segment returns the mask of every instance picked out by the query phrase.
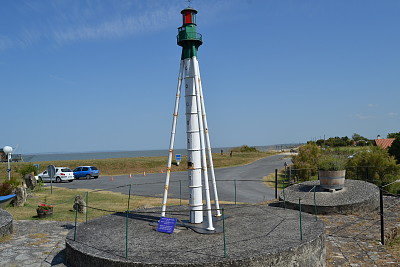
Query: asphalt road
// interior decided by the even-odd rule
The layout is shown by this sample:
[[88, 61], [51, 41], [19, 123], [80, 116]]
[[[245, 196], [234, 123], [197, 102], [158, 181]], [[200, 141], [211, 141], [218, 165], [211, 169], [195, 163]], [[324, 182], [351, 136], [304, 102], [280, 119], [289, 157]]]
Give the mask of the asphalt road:
[[[215, 173], [219, 200], [228, 201], [235, 201], [235, 195], [237, 202], [252, 203], [257, 203], [262, 201], [275, 199], [275, 192], [273, 188], [266, 187], [262, 182], [262, 177], [275, 172], [275, 169], [284, 167], [284, 162], [291, 160], [282, 154], [264, 158], [250, 164], [242, 166], [215, 169]], [[133, 175], [131, 179], [129, 175], [113, 176], [101, 176], [97, 179], [85, 180], [87, 179], [76, 180], [70, 183], [54, 184], [55, 186], [76, 189], [101, 189], [128, 194], [129, 190], [129, 184], [131, 184], [131, 194], [135, 195], [159, 197], [163, 196], [166, 173], [153, 173], [145, 175]], [[177, 198], [188, 199], [187, 176], [187, 171], [182, 172], [175, 172], [171, 173], [168, 198]], [[210, 181], [210, 186], [211, 198], [214, 200], [212, 186]]]

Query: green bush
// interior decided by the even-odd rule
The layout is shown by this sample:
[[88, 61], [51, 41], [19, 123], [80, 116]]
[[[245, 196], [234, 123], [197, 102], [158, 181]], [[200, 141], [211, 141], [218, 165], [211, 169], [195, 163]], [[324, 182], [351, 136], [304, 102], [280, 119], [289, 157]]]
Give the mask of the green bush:
[[29, 174], [33, 172], [36, 176], [37, 174], [37, 168], [33, 165], [27, 165], [23, 166], [16, 170], [17, 173], [21, 174], [22, 178], [24, 178], [26, 174]]
[[308, 179], [309, 177], [317, 174], [318, 159], [321, 154], [321, 150], [313, 141], [307, 144], [300, 147], [298, 154], [293, 156], [292, 159], [295, 168], [298, 175], [299, 179], [304, 180]]
[[365, 150], [358, 153], [352, 158], [348, 161], [348, 165], [346, 177], [352, 179], [359, 179], [366, 180], [368, 179], [377, 185], [380, 186], [387, 184], [398, 179], [399, 172], [399, 168], [394, 157], [388, 154], [387, 150], [383, 149], [379, 147], [372, 147], [368, 150]]
[[318, 169], [322, 170], [331, 171], [345, 170], [346, 168], [347, 160], [344, 156], [335, 154], [327, 153], [322, 154], [318, 159]]
[[242, 145], [244, 146], [233, 148], [230, 150], [233, 152], [259, 152], [259, 150], [258, 149], [254, 147], [250, 147], [246, 145]]

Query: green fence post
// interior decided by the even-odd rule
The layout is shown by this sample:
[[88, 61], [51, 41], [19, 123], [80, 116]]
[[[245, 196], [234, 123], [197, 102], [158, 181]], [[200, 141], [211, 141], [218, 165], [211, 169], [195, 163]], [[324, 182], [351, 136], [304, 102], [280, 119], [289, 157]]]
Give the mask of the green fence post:
[[234, 181], [234, 192], [235, 206], [237, 203], [237, 193], [236, 182], [236, 178]]
[[128, 212], [130, 209], [130, 205], [131, 191], [131, 184], [129, 185], [129, 189], [128, 204]]
[[128, 256], [128, 220], [129, 210], [127, 210], [126, 213], [126, 256], [125, 254], [127, 260]]
[[86, 192], [86, 225], [88, 222], [88, 193], [90, 192]]
[[224, 250], [224, 258], [226, 258], [226, 236], [225, 227], [225, 223], [224, 208], [222, 208], [222, 214], [223, 230], [223, 234]]
[[182, 204], [182, 187], [181, 180], [179, 180], [179, 183], [180, 187], [179, 185], [180, 191], [180, 207]]
[[77, 224], [78, 212], [78, 207], [76, 207], [75, 210], [75, 220], [74, 235], [74, 241], [76, 241]]
[[299, 208], [300, 224], [300, 240], [302, 240], [302, 219], [301, 204], [301, 200], [299, 197]]
[[284, 209], [286, 209], [286, 204], [285, 201], [286, 203], [285, 196], [285, 187], [283, 187], [283, 201]]
[[278, 190], [278, 169], [275, 169], [275, 199], [279, 198], [278, 197], [278, 192], [277, 194]]
[[314, 186], [314, 206], [315, 220], [317, 220], [317, 213], [316, 198], [316, 186]]

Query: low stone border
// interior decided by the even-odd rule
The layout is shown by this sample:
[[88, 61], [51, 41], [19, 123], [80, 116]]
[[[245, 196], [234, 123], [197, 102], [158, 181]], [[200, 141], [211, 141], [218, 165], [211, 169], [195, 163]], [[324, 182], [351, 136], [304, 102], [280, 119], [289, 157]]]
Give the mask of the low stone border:
[[[314, 194], [313, 187], [316, 186], [315, 200], [316, 204], [316, 210], [317, 214], [325, 215], [330, 214], [352, 214], [377, 210], [379, 206], [379, 189], [376, 185], [360, 180], [352, 180], [346, 179], [343, 189], [332, 192], [327, 191], [319, 187], [319, 181], [309, 181], [290, 186], [280, 193], [278, 198], [282, 201], [279, 206], [299, 210], [299, 199], [301, 199], [301, 205], [302, 211], [313, 214], [315, 214], [314, 199]], [[282, 203], [284, 199], [286, 203]]]
[[12, 215], [8, 212], [2, 209], [0, 209], [0, 237], [11, 235], [13, 232], [13, 219]]
[[[160, 233], [155, 231], [154, 222], [158, 222], [160, 209], [146, 209], [140, 211], [145, 213], [131, 213], [128, 219], [129, 228], [128, 237], [128, 259], [125, 258], [125, 236], [126, 218], [124, 213], [118, 213], [105, 216], [91, 221], [87, 224], [82, 223], [78, 225], [75, 242], [73, 229], [68, 235], [66, 242], [66, 263], [70, 266], [181, 266], [189, 267], [200, 266], [222, 267], [227, 266], [274, 266], [278, 267], [295, 266], [325, 266], [326, 253], [325, 244], [324, 223], [320, 220], [311, 215], [302, 213], [302, 241], [299, 234], [299, 212], [277, 208], [266, 205], [224, 205], [226, 218], [225, 222], [226, 234], [227, 257], [224, 257], [224, 249], [223, 234], [199, 234], [189, 229], [182, 227], [176, 228], [173, 234]], [[188, 214], [179, 212], [186, 207], [168, 207], [167, 217], [171, 217], [186, 221]], [[221, 227], [222, 220], [216, 226]]]

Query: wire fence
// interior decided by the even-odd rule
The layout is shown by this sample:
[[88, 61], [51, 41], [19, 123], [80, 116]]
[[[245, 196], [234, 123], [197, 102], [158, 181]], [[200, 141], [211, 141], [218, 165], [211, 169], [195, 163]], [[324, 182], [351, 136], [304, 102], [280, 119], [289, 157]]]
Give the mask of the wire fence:
[[[119, 228], [125, 230], [122, 234], [125, 238], [125, 242], [124, 255], [119, 255], [128, 259], [130, 251], [132, 251], [129, 247], [129, 240], [134, 232], [135, 224], [131, 224], [133, 220], [141, 219], [145, 219], [157, 224], [159, 221], [161, 213], [161, 208], [145, 209], [132, 209], [132, 207], [138, 208], [135, 204], [134, 195], [139, 192], [141, 187], [158, 186], [164, 186], [164, 183], [152, 182], [151, 183], [129, 184], [89, 191], [84, 196], [84, 212], [79, 212], [78, 206], [75, 210], [75, 215], [73, 241], [79, 242], [79, 238], [77, 234], [79, 227], [89, 223], [89, 216], [90, 212], [99, 211], [105, 214], [114, 214], [125, 217], [124, 226]], [[332, 231], [330, 235], [335, 236], [357, 224], [363, 222], [365, 226], [347, 238], [357, 239], [364, 236], [364, 233], [371, 231], [371, 229], [380, 229], [380, 243], [383, 245], [395, 237], [397, 230], [394, 230], [399, 222], [400, 216], [399, 212], [400, 198], [400, 194], [394, 194], [387, 190], [398, 182], [397, 180], [385, 184], [379, 187], [379, 210], [373, 213], [377, 216], [366, 214], [352, 215], [353, 220], [351, 223], [345, 224]], [[229, 231], [229, 225], [226, 224], [226, 212], [235, 209], [245, 209], [250, 206], [259, 205], [257, 204], [247, 204], [241, 197], [248, 194], [248, 183], [256, 184], [256, 187], [265, 187], [264, 182], [259, 180], [255, 180], [233, 179], [234, 180], [217, 180], [217, 184], [227, 193], [223, 201], [224, 208], [219, 209], [222, 213], [221, 223], [222, 225], [221, 242], [223, 245], [223, 256], [228, 257], [227, 247], [229, 243], [227, 239], [226, 231]], [[285, 189], [288, 185], [303, 185], [298, 175], [300, 170], [291, 168], [287, 168], [281, 176], [281, 180], [278, 179], [279, 174], [278, 170], [275, 170], [275, 191], [273, 196], [268, 198], [264, 196], [260, 197], [257, 202], [274, 199], [270, 204], [272, 206], [282, 207], [269, 215], [279, 218], [281, 223], [286, 220], [284, 213], [288, 207], [286, 206]], [[178, 181], [171, 181], [171, 192], [179, 201], [179, 210], [167, 211], [167, 216], [174, 216], [178, 217], [178, 224], [184, 227], [182, 216], [188, 216], [189, 212], [186, 203], [187, 195], [185, 181], [180, 180]], [[112, 208], [106, 208], [103, 204], [96, 205], [90, 201], [96, 193], [106, 191], [114, 191], [117, 189], [127, 192], [125, 205]], [[298, 236], [298, 240], [303, 241], [303, 231], [302, 198], [297, 199], [299, 210], [297, 221], [299, 231]], [[312, 213], [317, 221], [318, 219], [318, 204], [316, 196], [317, 192], [316, 187], [311, 185], [307, 193], [313, 194], [313, 199], [314, 209]], [[68, 204], [74, 206], [75, 197], [52, 204], [55, 206]], [[364, 174], [359, 176], [360, 180], [368, 181], [369, 176], [365, 177], [370, 172], [371, 168], [363, 168]], [[278, 193], [280, 189], [282, 190], [283, 200], [278, 200]], [[141, 195], [154, 197], [154, 195], [146, 194]], [[258, 233], [267, 236], [271, 233]], [[79, 222], [82, 217], [84, 222], [79, 224]], [[215, 208], [211, 211], [216, 212]]]

